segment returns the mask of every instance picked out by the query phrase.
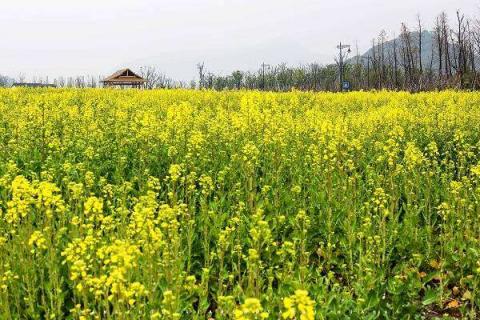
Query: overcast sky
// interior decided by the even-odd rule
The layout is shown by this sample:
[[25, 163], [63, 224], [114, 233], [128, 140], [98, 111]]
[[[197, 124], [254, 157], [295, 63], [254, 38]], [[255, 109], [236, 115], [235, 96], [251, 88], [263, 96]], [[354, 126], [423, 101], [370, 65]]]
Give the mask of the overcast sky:
[[207, 69], [215, 72], [228, 73], [235, 69], [255, 70], [262, 61], [272, 64], [283, 62], [295, 65], [314, 61], [325, 63], [333, 61], [336, 44], [340, 41], [352, 44], [358, 43], [359, 51], [365, 51], [373, 38], [384, 28], [392, 38], [394, 32], [398, 34], [400, 23], [404, 21], [414, 28], [417, 13], [421, 16], [425, 28], [431, 28], [436, 15], [444, 9], [453, 21], [456, 9], [460, 9], [468, 16], [480, 16], [480, 0], [328, 0], [77, 0], [0, 0], [0, 73], [15, 77], [20, 73], [26, 74], [29, 79], [34, 76], [106, 75], [123, 66], [137, 68], [141, 65], [154, 65], [176, 79], [189, 80], [196, 76], [195, 62], [204, 61]]

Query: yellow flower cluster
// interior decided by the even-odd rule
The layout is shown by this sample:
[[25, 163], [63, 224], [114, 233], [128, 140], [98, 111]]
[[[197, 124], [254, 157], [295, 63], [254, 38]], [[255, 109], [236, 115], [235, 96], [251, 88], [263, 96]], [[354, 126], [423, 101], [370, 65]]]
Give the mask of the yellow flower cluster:
[[7, 203], [7, 210], [5, 216], [6, 223], [7, 222], [15, 225], [28, 216], [30, 210], [34, 208], [43, 212], [44, 217], [51, 220], [54, 214], [62, 214], [65, 210], [65, 206], [62, 197], [59, 193], [60, 189], [53, 183], [46, 181], [30, 183], [24, 176], [16, 176], [11, 183], [11, 190], [12, 194], [11, 199]]
[[34, 189], [30, 183], [24, 176], [18, 176], [12, 181], [11, 185], [12, 195], [11, 200], [7, 202], [7, 210], [5, 215], [5, 219], [7, 223], [16, 224], [22, 219], [26, 217], [29, 211], [29, 207], [34, 203]]
[[243, 304], [235, 310], [234, 315], [236, 320], [257, 320], [264, 319], [268, 318], [268, 313], [264, 311], [262, 306], [259, 300], [255, 298], [247, 298]]
[[40, 252], [48, 249], [47, 242], [42, 232], [38, 231], [34, 231], [30, 238], [28, 242], [28, 245], [32, 248], [31, 251], [33, 253]]
[[307, 291], [303, 290], [296, 290], [294, 295], [284, 298], [283, 302], [285, 310], [282, 314], [283, 319], [315, 320], [314, 301], [310, 298]]
[[411, 94], [404, 92], [354, 92], [346, 94], [303, 92], [214, 91], [202, 90], [54, 90], [0, 89], [0, 318], [11, 319], [287, 319], [304, 320], [338, 318], [367, 319], [382, 318], [412, 318], [436, 312], [460, 318], [477, 318], [479, 301], [480, 221], [480, 94], [473, 92], [443, 92]]
[[0, 273], [0, 292], [6, 292], [8, 288], [10, 283], [14, 281], [19, 279], [19, 276], [12, 271], [9, 264], [6, 264], [3, 266], [6, 270], [2, 273]]

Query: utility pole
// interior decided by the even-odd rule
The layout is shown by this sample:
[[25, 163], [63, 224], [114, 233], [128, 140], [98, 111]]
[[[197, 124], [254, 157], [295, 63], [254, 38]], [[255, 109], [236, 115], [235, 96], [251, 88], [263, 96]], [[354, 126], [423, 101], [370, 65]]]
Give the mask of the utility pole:
[[[340, 43], [337, 47], [338, 50], [339, 48], [339, 63], [338, 61], [339, 67], [340, 89], [341, 92], [343, 92], [343, 80], [344, 64], [344, 60], [349, 53], [351, 52], [350, 45], [348, 45], [342, 44], [340, 41]], [[347, 49], [348, 50], [344, 53], [343, 49]]]
[[262, 90], [265, 90], [265, 68], [269, 68], [271, 66], [267, 64], [266, 64], [263, 62], [261, 66], [262, 68]]

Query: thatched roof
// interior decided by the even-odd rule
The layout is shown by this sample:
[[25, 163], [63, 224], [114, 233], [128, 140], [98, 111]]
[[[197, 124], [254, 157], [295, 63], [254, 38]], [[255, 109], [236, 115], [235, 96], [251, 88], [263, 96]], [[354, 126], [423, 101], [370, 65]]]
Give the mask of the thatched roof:
[[112, 84], [139, 84], [144, 83], [147, 81], [135, 73], [131, 70], [127, 68], [118, 71], [106, 78], [102, 81], [103, 83]]

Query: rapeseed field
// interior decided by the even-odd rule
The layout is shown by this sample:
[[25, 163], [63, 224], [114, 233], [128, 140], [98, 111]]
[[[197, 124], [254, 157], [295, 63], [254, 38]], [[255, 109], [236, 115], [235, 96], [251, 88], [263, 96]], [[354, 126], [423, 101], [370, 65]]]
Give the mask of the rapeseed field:
[[408, 319], [442, 317], [477, 319], [479, 313], [480, 235], [480, 94], [452, 91], [414, 94], [401, 92], [311, 93], [298, 92], [276, 93], [249, 91], [222, 92], [183, 90], [126, 91], [95, 89], [0, 89], [0, 319]]

